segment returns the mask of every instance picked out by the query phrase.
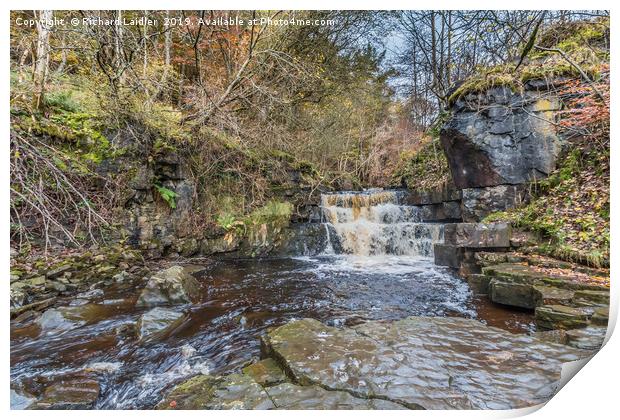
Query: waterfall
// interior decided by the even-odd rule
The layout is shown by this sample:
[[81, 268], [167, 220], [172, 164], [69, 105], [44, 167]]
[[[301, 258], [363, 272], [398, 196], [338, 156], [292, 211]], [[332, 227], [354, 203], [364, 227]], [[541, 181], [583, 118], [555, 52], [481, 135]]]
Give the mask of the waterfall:
[[[398, 192], [378, 189], [373, 189], [360, 192], [347, 192], [321, 195], [321, 204], [324, 222], [333, 227], [339, 242], [339, 247], [344, 253], [364, 256], [379, 255], [404, 255], [429, 257], [433, 255], [433, 243], [443, 242], [443, 224], [422, 223], [419, 207], [414, 206], [402, 205]], [[326, 226], [328, 233], [330, 229]]]

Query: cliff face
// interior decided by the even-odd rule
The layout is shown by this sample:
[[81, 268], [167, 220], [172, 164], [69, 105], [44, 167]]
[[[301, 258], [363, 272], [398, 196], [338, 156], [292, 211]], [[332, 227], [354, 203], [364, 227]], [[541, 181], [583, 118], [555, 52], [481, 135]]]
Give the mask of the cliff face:
[[[265, 178], [255, 182], [267, 181], [268, 185], [267, 197], [275, 203], [287, 208], [287, 214], [264, 214], [270, 212], [269, 201], [264, 208], [258, 207], [254, 213], [235, 217], [226, 222], [213, 221], [205, 223], [205, 219], [210, 216], [203, 210], [205, 190], [209, 192], [209, 185], [200, 185], [190, 167], [189, 157], [174, 151], [166, 151], [155, 155], [148, 163], [135, 159], [124, 162], [125, 170], [131, 170], [133, 175], [128, 184], [128, 194], [125, 204], [123, 229], [130, 245], [146, 251], [154, 257], [177, 253], [184, 256], [201, 255], [235, 251], [242, 256], [260, 255], [270, 250], [289, 221], [297, 222], [314, 221], [318, 216], [318, 202], [319, 192], [313, 188], [313, 174], [293, 160], [272, 160], [277, 169], [265, 174]], [[166, 203], [160, 188], [173, 192], [173, 205]], [[243, 212], [242, 197], [237, 197], [236, 208], [238, 214]], [[224, 214], [226, 210], [212, 203], [216, 214]]]
[[562, 149], [562, 140], [556, 131], [557, 113], [561, 108], [560, 100], [546, 91], [546, 83], [528, 83], [523, 92], [513, 92], [509, 87], [495, 87], [480, 93], [470, 93], [456, 100], [451, 109], [451, 117], [441, 129], [440, 139], [446, 154], [455, 186], [462, 191], [462, 202], [463, 220], [467, 222], [479, 221], [490, 213], [514, 207], [525, 200], [523, 185], [546, 177], [555, 169], [557, 160]]

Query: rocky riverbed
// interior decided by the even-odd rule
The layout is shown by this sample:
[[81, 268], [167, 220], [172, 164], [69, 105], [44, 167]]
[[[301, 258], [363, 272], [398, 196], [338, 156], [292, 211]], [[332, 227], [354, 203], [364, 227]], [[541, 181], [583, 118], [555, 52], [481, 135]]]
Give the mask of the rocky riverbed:
[[[57, 297], [52, 306], [14, 319], [11, 324], [11, 373], [13, 407], [19, 408], [149, 408], [158, 404], [174, 385], [197, 374], [220, 376], [237, 373], [261, 357], [260, 338], [267, 330], [296, 320], [312, 317], [336, 329], [352, 327], [373, 320], [393, 321], [410, 316], [455, 316], [478, 319], [485, 323], [523, 334], [533, 331], [534, 319], [531, 314], [494, 307], [488, 300], [472, 293], [466, 282], [453, 275], [450, 270], [434, 266], [429, 259], [391, 256], [357, 258], [343, 255], [312, 258], [222, 261], [201, 267], [186, 263], [181, 267], [165, 268], [136, 283], [93, 284], [90, 289], [73, 296]], [[309, 396], [304, 404], [311, 405], [314, 398]]]
[[410, 317], [399, 321], [372, 321], [349, 328], [331, 327], [312, 319], [294, 321], [268, 332], [262, 340], [263, 353], [267, 358], [244, 369], [242, 373], [216, 377], [208, 375], [197, 376], [176, 387], [158, 407], [184, 409], [304, 409], [311, 408], [334, 409], [511, 409], [531, 406], [545, 402], [553, 396], [558, 386], [562, 364], [588, 356], [589, 352], [566, 346], [542, 341], [530, 336], [512, 334], [503, 330], [486, 326], [478, 321], [460, 318]]

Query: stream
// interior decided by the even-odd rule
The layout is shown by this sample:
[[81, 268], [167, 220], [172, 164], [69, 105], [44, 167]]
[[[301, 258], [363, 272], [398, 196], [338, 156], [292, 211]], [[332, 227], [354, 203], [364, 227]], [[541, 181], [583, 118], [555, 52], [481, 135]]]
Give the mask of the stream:
[[531, 314], [510, 310], [491, 304], [485, 296], [475, 296], [467, 284], [450, 270], [433, 264], [432, 244], [442, 241], [442, 225], [421, 223], [414, 207], [399, 205], [396, 194], [387, 192], [334, 194], [323, 197], [324, 221], [335, 234], [321, 255], [273, 259], [219, 260], [195, 275], [203, 287], [200, 303], [180, 307], [189, 314], [183, 322], [165, 336], [153, 341], [140, 341], [126, 332], [146, 310], [134, 307], [140, 290], [125, 290], [113, 285], [88, 303], [68, 299], [62, 304], [83, 307], [85, 321], [79, 324], [63, 323], [51, 331], [45, 330], [37, 322], [24, 325], [11, 322], [11, 387], [37, 396], [54, 378], [87, 371], [97, 376], [101, 389], [95, 408], [110, 409], [129, 409], [152, 408], [172, 386], [195, 374], [222, 374], [235, 371], [260, 357], [259, 337], [268, 328], [281, 325], [291, 320], [310, 317], [334, 326], [350, 326], [369, 320], [391, 320], [417, 315], [473, 318], [516, 333], [533, 331], [533, 318]]

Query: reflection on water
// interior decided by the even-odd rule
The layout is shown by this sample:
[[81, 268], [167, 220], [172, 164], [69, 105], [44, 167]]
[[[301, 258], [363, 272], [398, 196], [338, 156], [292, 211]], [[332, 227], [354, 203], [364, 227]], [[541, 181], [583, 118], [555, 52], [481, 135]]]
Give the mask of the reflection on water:
[[366, 320], [397, 319], [413, 315], [458, 316], [482, 319], [491, 324], [521, 333], [531, 327], [532, 315], [499, 308], [472, 294], [466, 283], [454, 276], [446, 269], [434, 266], [430, 259], [419, 257], [385, 256], [361, 257], [339, 255], [305, 258], [217, 262], [199, 276], [203, 289], [201, 303], [182, 307], [190, 316], [170, 334], [157, 342], [139, 343], [126, 327], [135, 322], [142, 312], [133, 307], [137, 292], [119, 294], [113, 290], [107, 290], [103, 302], [93, 307], [88, 319], [51, 334], [42, 333], [36, 325], [23, 326], [12, 323], [11, 364], [12, 385], [38, 395], [51, 378], [73, 372], [91, 371], [101, 380], [101, 393], [97, 408], [149, 408], [156, 404], [167, 389], [184, 378], [199, 373], [219, 374], [238, 369], [259, 355], [259, 336], [268, 327], [279, 325], [293, 319], [312, 317], [332, 325], [352, 325]]

